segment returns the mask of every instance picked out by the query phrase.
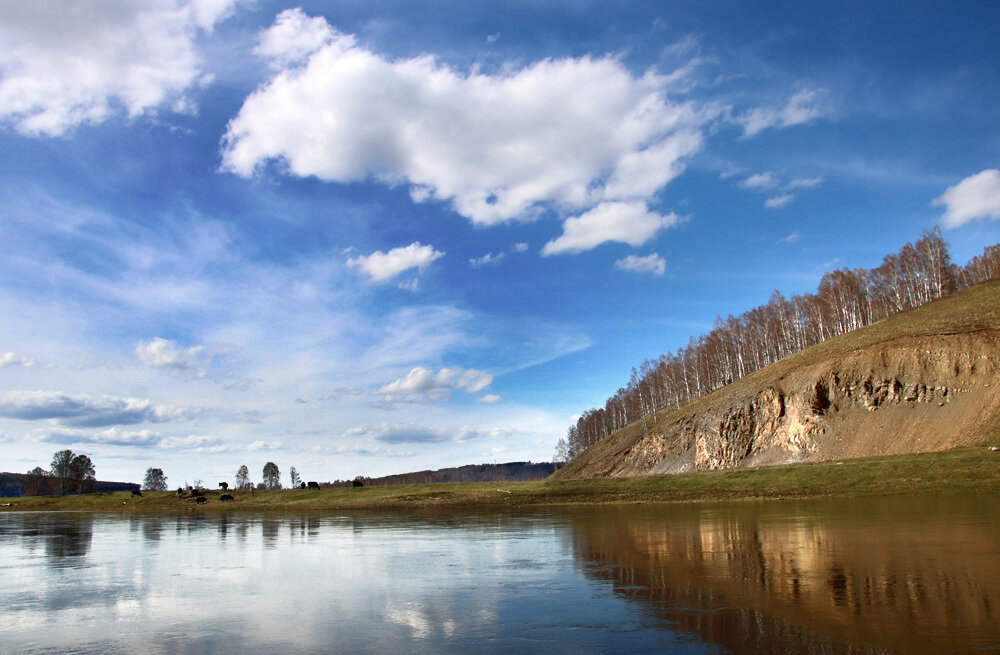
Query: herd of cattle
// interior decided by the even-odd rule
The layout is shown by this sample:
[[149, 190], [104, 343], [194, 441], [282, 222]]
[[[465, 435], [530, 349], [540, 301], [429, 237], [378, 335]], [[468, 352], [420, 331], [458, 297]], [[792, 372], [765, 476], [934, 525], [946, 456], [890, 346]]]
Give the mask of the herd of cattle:
[[[203, 490], [191, 487], [188, 487], [186, 492], [184, 488], [178, 488], [176, 493], [179, 498], [185, 498], [199, 504], [207, 503], [208, 499], [205, 495]], [[300, 489], [320, 489], [319, 483], [314, 481], [304, 482], [300, 484]], [[228, 493], [222, 493], [218, 498], [220, 502], [235, 502], [234, 496]], [[142, 492], [138, 489], [134, 489], [130, 491], [132, 497], [142, 497]], [[218, 485], [223, 491], [228, 492], [229, 482], [220, 482]], [[363, 486], [360, 481], [355, 480], [353, 486], [357, 487]], [[253, 493], [253, 488], [250, 486], [250, 492]]]

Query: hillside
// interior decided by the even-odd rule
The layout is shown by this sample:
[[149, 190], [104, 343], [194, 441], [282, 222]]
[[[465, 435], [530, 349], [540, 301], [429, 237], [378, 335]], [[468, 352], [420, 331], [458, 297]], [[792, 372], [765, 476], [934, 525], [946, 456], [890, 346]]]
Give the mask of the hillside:
[[675, 409], [658, 411], [655, 421], [635, 422], [590, 447], [553, 475], [557, 479], [673, 473], [941, 450], [981, 443], [1000, 428], [1000, 280], [982, 284], [813, 346]]

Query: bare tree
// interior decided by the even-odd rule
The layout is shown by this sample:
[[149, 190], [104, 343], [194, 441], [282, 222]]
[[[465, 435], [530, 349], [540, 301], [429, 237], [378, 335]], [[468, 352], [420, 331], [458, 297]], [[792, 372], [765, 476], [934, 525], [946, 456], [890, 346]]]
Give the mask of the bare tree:
[[897, 253], [887, 255], [876, 269], [843, 269], [827, 272], [821, 279], [815, 294], [806, 294], [786, 299], [776, 290], [767, 302], [736, 317], [718, 318], [709, 334], [691, 338], [686, 347], [645, 362], [637, 369], [633, 368], [628, 384], [609, 397], [603, 407], [584, 411], [557, 445], [556, 459], [564, 456], [570, 459], [614, 432], [642, 419], [644, 432], [657, 427], [656, 411], [669, 407], [677, 407], [796, 352], [983, 281], [1000, 279], [1000, 244], [987, 247], [981, 256], [973, 257], [963, 269], [953, 264], [939, 228], [924, 232], [916, 242], [904, 244]]
[[294, 467], [290, 467], [290, 471], [289, 471], [291, 483], [291, 487], [295, 488], [300, 486], [301, 479], [295, 467]]
[[247, 465], [241, 465], [238, 470], [235, 477], [235, 485], [237, 489], [244, 490], [250, 486], [249, 471]]

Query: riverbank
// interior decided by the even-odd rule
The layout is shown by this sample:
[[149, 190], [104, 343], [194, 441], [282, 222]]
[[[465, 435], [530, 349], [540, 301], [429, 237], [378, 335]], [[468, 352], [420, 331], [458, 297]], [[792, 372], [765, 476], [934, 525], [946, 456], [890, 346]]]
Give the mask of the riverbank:
[[194, 499], [177, 496], [176, 492], [144, 492], [141, 498], [125, 493], [9, 498], [0, 503], [0, 511], [174, 512], [184, 510], [340, 510], [368, 508], [415, 508], [431, 506], [483, 507], [690, 502], [911, 494], [934, 494], [959, 492], [1000, 493], [1000, 451], [979, 447], [929, 453], [812, 463], [755, 469], [731, 470], [619, 479], [554, 480], [512, 483], [450, 483], [343, 489], [294, 489], [230, 493], [236, 500], [229, 502], [220, 501], [221, 491], [205, 491], [207, 501], [198, 505]]

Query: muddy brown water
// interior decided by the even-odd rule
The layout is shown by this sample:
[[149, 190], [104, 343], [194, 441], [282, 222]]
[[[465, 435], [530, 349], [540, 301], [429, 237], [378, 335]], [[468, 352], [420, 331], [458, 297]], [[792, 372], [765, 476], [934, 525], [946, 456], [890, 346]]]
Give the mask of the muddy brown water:
[[977, 653], [1000, 649], [1000, 495], [955, 495], [790, 502], [634, 506], [506, 512], [282, 514], [199, 514], [135, 516], [65, 513], [9, 513], [0, 515], [0, 653], [507, 653]]

